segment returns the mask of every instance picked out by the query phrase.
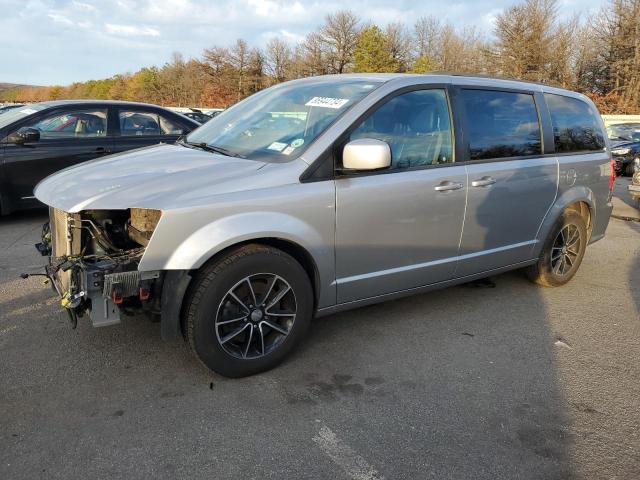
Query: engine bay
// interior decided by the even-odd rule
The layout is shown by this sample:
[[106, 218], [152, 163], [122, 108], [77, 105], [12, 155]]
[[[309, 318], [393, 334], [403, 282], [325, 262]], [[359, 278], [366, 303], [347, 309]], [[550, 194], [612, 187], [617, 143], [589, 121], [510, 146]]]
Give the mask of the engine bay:
[[50, 260], [45, 272], [61, 299], [61, 305], [66, 308], [73, 326], [77, 324], [78, 317], [89, 316], [94, 326], [104, 326], [120, 323], [120, 314], [159, 313], [159, 302], [160, 272], [139, 272], [137, 267], [162, 213], [157, 210], [142, 209], [114, 210], [89, 210], [74, 214], [51, 208], [50, 221], [43, 226], [42, 243], [35, 245], [41, 254], [49, 256]]

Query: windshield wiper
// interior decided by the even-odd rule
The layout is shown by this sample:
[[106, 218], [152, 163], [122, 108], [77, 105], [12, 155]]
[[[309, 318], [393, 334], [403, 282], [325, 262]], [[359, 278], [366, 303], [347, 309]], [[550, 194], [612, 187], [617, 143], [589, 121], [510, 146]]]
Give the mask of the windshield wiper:
[[229, 157], [246, 158], [239, 154], [218, 146], [210, 145], [204, 142], [196, 143], [195, 142], [181, 141], [182, 144], [192, 147], [199, 148], [203, 150], [224, 155]]

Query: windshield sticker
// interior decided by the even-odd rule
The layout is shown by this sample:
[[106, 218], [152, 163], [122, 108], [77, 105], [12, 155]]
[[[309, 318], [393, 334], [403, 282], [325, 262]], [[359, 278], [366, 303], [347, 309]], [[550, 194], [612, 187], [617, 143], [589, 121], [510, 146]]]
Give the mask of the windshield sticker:
[[20, 110], [20, 113], [27, 115], [33, 114], [37, 112], [38, 111], [33, 109], [28, 108]]
[[282, 151], [282, 154], [286, 155], [290, 155], [295, 149], [295, 147], [289, 146]]
[[293, 140], [290, 145], [294, 148], [297, 148], [303, 145], [304, 143], [304, 139], [300, 138]]
[[287, 144], [286, 143], [276, 142], [272, 142], [267, 148], [270, 150], [274, 150], [280, 152], [286, 147], [287, 147]]
[[337, 98], [327, 97], [315, 97], [308, 101], [305, 106], [329, 108], [334, 109], [339, 109], [345, 105], [350, 99]]

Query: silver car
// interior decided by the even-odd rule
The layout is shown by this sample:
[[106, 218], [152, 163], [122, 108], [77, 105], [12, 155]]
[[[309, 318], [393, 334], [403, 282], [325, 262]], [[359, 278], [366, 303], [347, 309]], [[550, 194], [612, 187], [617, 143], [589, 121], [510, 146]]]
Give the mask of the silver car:
[[314, 317], [465, 282], [514, 269], [524, 269], [532, 280], [546, 286], [562, 286], [576, 274], [588, 244], [603, 238], [611, 213], [612, 165], [604, 127], [594, 104], [583, 95], [555, 88], [515, 81], [446, 75], [365, 74], [316, 77], [284, 83], [259, 92], [227, 110], [174, 145], [157, 145], [68, 168], [42, 181], [35, 190], [36, 197], [51, 208], [39, 250], [51, 258], [47, 271], [74, 325], [79, 317], [89, 317], [94, 326], [118, 324], [123, 314], [144, 312], [160, 316], [161, 336], [167, 340], [185, 337], [198, 358], [210, 369], [230, 377], [246, 376], [274, 367], [301, 340]]

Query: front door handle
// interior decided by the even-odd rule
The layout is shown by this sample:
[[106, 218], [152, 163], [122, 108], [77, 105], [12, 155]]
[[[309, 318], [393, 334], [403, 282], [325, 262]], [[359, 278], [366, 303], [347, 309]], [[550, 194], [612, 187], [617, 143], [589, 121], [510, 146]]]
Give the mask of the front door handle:
[[471, 186], [476, 187], [484, 187], [489, 186], [497, 182], [496, 181], [496, 180], [491, 177], [486, 176], [488, 177], [482, 177], [481, 179], [475, 180], [471, 182]]
[[445, 181], [434, 187], [434, 190], [438, 192], [443, 192], [462, 189], [464, 185], [463, 184], [458, 182]]

